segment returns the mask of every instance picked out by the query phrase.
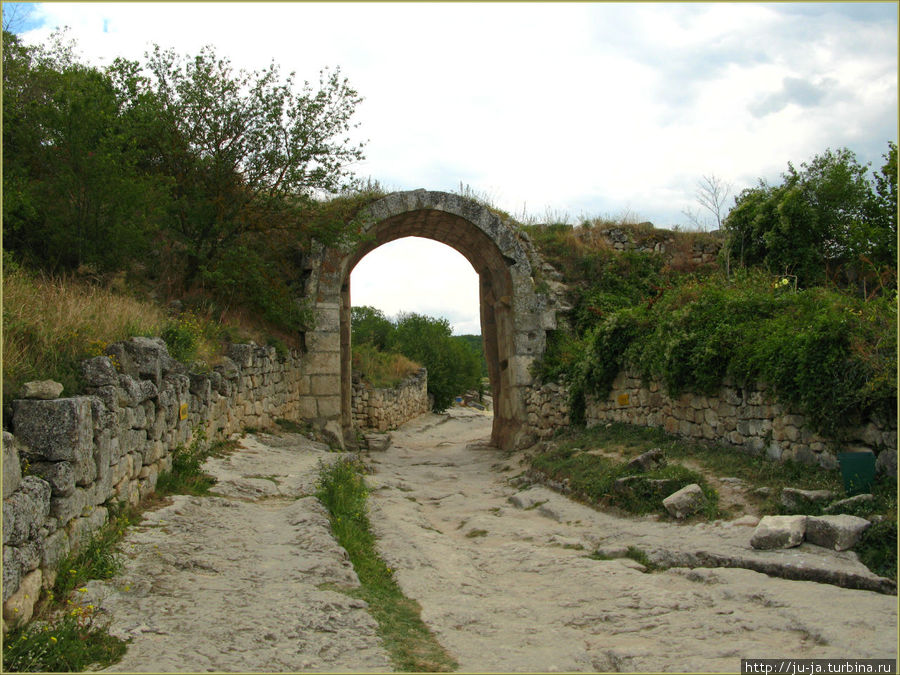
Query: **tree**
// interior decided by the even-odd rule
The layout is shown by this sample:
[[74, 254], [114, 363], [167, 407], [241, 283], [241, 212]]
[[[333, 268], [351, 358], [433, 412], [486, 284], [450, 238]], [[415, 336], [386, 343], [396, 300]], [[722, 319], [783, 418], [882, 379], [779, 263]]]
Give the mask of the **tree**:
[[828, 280], [857, 285], [865, 296], [869, 294], [873, 283], [879, 288], [894, 284], [896, 245], [896, 146], [892, 144], [880, 174], [870, 177], [868, 166], [860, 164], [849, 149], [829, 150], [796, 168], [790, 163], [780, 185], [771, 186], [761, 181], [758, 186], [742, 191], [724, 223], [729, 236], [725, 251], [747, 265], [763, 265], [773, 273], [795, 275], [801, 285], [815, 285]]
[[[704, 176], [698, 181], [695, 196], [701, 208], [707, 211], [713, 216], [717, 229], [721, 229], [725, 217], [727, 213], [726, 203], [732, 189], [731, 184], [721, 179], [714, 174]], [[702, 230], [707, 229], [706, 225], [699, 212], [686, 209], [681, 212], [690, 220], [693, 225]]]
[[401, 314], [397, 321], [393, 347], [409, 358], [424, 365], [428, 371], [428, 391], [434, 398], [433, 409], [437, 412], [443, 411], [452, 404], [454, 397], [470, 389], [477, 389], [480, 383], [481, 371], [477, 353], [466, 344], [451, 338], [451, 329], [448, 321], [412, 313]]
[[195, 280], [200, 272], [213, 266], [226, 249], [247, 232], [262, 232], [295, 224], [301, 204], [316, 194], [337, 192], [349, 176], [348, 165], [362, 158], [362, 145], [353, 145], [345, 135], [351, 128], [350, 119], [361, 99], [339, 72], [322, 71], [317, 91], [307, 83], [297, 92], [293, 73], [283, 80], [275, 63], [261, 71], [234, 70], [228, 58], [218, 57], [212, 47], [206, 47], [191, 60], [155, 45], [143, 70], [138, 64], [120, 59], [112, 65], [121, 92], [137, 106], [141, 98], [153, 98], [159, 108], [162, 127], [153, 138], [160, 170], [175, 180], [172, 230], [184, 248], [187, 262], [185, 272], [186, 284]]
[[382, 351], [390, 350], [393, 339], [394, 325], [384, 314], [381, 310], [368, 306], [352, 306], [351, 311], [351, 344], [358, 345], [367, 343]]
[[146, 250], [151, 228], [166, 200], [164, 184], [139, 170], [140, 149], [136, 146], [129, 120], [120, 113], [120, 102], [109, 78], [101, 71], [77, 62], [72, 44], [64, 41], [64, 33], [57, 33], [47, 47], [26, 47], [14, 36], [4, 34], [3, 104], [4, 108], [4, 245], [46, 268], [71, 268], [86, 264], [99, 269], [116, 269]]

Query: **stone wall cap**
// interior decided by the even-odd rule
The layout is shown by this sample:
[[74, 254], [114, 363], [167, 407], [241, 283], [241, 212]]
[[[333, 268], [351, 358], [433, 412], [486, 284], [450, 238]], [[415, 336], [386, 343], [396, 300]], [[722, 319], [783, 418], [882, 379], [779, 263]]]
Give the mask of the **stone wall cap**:
[[64, 387], [61, 383], [48, 379], [49, 380], [34, 381], [26, 382], [21, 389], [20, 398], [27, 399], [48, 400], [58, 398], [62, 392]]

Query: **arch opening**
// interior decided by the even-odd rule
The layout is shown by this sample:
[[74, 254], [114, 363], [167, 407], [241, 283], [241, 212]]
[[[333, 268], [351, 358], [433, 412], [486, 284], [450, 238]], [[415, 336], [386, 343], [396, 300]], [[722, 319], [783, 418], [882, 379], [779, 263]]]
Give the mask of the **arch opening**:
[[352, 348], [350, 336], [351, 298], [351, 275], [357, 264], [367, 255], [382, 245], [407, 237], [425, 238], [445, 244], [465, 257], [478, 275], [481, 334], [494, 406], [494, 422], [491, 441], [494, 445], [502, 443], [501, 427], [513, 412], [504, 393], [512, 383], [504, 382], [506, 369], [501, 366], [504, 361], [508, 364], [513, 342], [509, 337], [511, 326], [511, 305], [501, 300], [510, 296], [512, 284], [507, 262], [494, 242], [474, 225], [459, 216], [431, 210], [412, 211], [378, 222], [369, 229], [367, 241], [346, 259], [342, 272], [341, 295], [341, 427], [346, 430], [351, 428]]

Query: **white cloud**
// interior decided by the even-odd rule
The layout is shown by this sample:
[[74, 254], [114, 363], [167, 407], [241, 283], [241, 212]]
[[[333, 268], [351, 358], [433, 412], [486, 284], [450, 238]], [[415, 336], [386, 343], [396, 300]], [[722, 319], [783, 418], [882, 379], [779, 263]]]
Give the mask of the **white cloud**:
[[36, 6], [48, 24], [25, 39], [42, 39], [54, 25], [70, 25], [84, 55], [106, 64], [116, 55], [139, 59], [152, 41], [188, 54], [209, 43], [239, 66], [258, 69], [273, 59], [300, 79], [315, 81], [320, 67], [339, 65], [365, 100], [358, 110], [359, 138], [368, 138], [367, 159], [356, 168], [396, 189], [456, 189], [461, 182], [491, 196], [497, 206], [517, 215], [523, 210], [617, 215], [626, 209], [663, 227], [683, 222], [682, 209], [692, 206], [697, 178], [712, 172], [742, 188], [762, 177], [775, 179], [789, 161], [799, 163], [830, 147], [848, 146], [877, 164], [889, 138], [896, 140], [897, 100], [897, 10], [896, 5], [739, 3], [160, 3], [57, 3]]

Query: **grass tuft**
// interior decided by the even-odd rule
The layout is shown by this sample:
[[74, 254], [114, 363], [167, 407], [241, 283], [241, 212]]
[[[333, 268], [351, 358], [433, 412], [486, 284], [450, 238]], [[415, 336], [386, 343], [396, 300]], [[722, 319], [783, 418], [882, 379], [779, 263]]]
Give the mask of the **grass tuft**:
[[206, 458], [212, 456], [222, 456], [229, 446], [234, 447], [227, 442], [215, 442], [205, 449], [206, 433], [199, 428], [194, 431], [191, 443], [187, 446], [180, 445], [173, 452], [172, 469], [159, 474], [155, 490], [157, 495], [164, 496], [174, 494], [187, 494], [200, 496], [208, 494], [212, 486], [216, 483], [216, 479], [202, 470], [202, 465]]
[[373, 617], [378, 624], [378, 632], [397, 670], [405, 672], [449, 672], [457, 667], [456, 663], [437, 641], [429, 629], [421, 620], [421, 608], [416, 601], [405, 596], [394, 579], [392, 571], [378, 555], [367, 514], [368, 491], [362, 474], [364, 466], [357, 460], [343, 459], [321, 469], [316, 496], [329, 511], [332, 530], [338, 542], [348, 553], [361, 584], [358, 589], [340, 589], [344, 593], [365, 600]]

